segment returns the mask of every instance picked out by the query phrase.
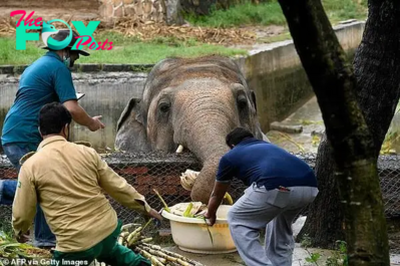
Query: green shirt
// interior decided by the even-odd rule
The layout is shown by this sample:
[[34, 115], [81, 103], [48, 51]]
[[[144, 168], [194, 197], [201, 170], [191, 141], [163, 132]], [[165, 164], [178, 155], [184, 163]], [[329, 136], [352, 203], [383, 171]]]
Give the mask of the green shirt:
[[38, 128], [39, 110], [46, 104], [56, 101], [62, 103], [69, 100], [73, 100], [77, 99], [70, 70], [64, 65], [60, 57], [55, 53], [50, 51], [37, 60], [26, 69], [21, 76], [18, 90], [16, 94], [16, 98], [11, 108], [7, 114], [4, 123], [1, 140], [3, 145], [11, 143], [27, 143], [38, 144], [42, 141]]

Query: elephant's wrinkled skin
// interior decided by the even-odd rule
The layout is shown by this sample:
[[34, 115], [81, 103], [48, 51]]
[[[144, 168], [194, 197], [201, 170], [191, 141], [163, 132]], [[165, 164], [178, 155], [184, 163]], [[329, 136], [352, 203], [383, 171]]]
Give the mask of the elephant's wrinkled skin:
[[241, 126], [251, 130], [258, 139], [266, 139], [259, 126], [256, 110], [255, 94], [248, 87], [244, 77], [235, 63], [229, 58], [217, 56], [210, 56], [192, 59], [168, 58], [156, 64], [150, 73], [146, 82], [141, 100], [131, 99], [121, 115], [118, 123], [116, 140], [115, 144], [117, 149], [132, 152], [143, 152], [155, 150], [169, 152], [175, 152], [179, 144], [192, 151], [204, 165], [193, 187], [191, 194], [192, 200], [207, 203], [214, 183], [217, 167], [221, 156], [229, 150], [225, 142], [226, 135], [235, 127]]

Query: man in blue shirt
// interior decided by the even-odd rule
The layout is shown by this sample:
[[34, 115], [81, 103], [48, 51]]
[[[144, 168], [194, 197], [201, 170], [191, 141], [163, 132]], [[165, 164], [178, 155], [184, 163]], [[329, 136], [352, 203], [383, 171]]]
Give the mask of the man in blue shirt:
[[[228, 222], [231, 234], [240, 255], [246, 265], [251, 266], [267, 265], [286, 266], [292, 265], [292, 256], [295, 243], [291, 226], [295, 218], [302, 209], [313, 201], [318, 194], [317, 181], [313, 171], [307, 164], [295, 156], [272, 144], [261, 140], [255, 139], [252, 133], [242, 128], [236, 128], [226, 136], [226, 143], [232, 149], [221, 158], [213, 191], [208, 204], [208, 210], [205, 216], [209, 225], [214, 225], [216, 218], [216, 212], [229, 186], [231, 180], [235, 177], [243, 181], [248, 187], [242, 197], [233, 205], [228, 214]], [[259, 241], [260, 231], [266, 227], [265, 247], [263, 248]]]
[[[22, 156], [31, 151], [35, 151], [42, 139], [38, 129], [39, 125], [38, 121], [39, 111], [45, 104], [53, 102], [61, 102], [68, 110], [71, 114], [74, 121], [81, 125], [88, 127], [92, 131], [96, 131], [99, 129], [104, 128], [104, 124], [100, 121], [101, 116], [90, 117], [78, 103], [70, 69], [78, 58], [80, 54], [86, 56], [90, 55], [86, 51], [80, 50], [71, 50], [73, 45], [77, 40], [75, 37], [79, 35], [74, 31], [70, 45], [62, 50], [53, 51], [47, 47], [43, 47], [49, 50], [46, 54], [37, 60], [24, 71], [20, 78], [19, 88], [16, 94], [16, 98], [5, 119], [1, 139], [3, 148], [5, 153], [15, 168], [19, 171], [21, 166], [19, 162]], [[46, 222], [42, 211], [38, 204], [37, 213], [35, 220], [35, 240], [34, 245], [40, 247], [55, 247], [55, 237], [50, 230]], [[16, 180], [0, 180], [0, 204], [11, 205], [14, 199], [17, 182]], [[61, 30], [51, 38], [61, 41], [68, 37], [71, 32], [68, 30]]]

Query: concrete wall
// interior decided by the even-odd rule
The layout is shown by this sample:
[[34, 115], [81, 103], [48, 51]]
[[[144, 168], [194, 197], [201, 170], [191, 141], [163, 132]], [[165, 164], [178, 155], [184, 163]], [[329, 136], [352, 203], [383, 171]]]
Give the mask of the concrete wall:
[[[120, 115], [126, 104], [131, 97], [140, 98], [142, 90], [147, 74], [145, 73], [135, 73], [122, 72], [118, 73], [107, 73], [91, 74], [73, 73], [75, 87], [77, 91], [81, 91], [85, 93], [85, 97], [80, 100], [80, 103], [90, 116], [98, 115], [102, 115], [106, 128], [99, 132], [92, 132], [85, 127], [74, 124], [72, 131], [72, 138], [82, 140], [90, 141], [99, 151], [104, 151], [107, 147], [114, 148], [114, 140], [116, 132], [116, 124]], [[5, 116], [12, 104], [18, 87], [18, 78], [0, 78], [0, 129], [1, 131]]]
[[[239, 59], [238, 62], [251, 88], [256, 91], [258, 110], [261, 126], [264, 132], [269, 131], [269, 125], [275, 121], [281, 121], [311, 98], [314, 94], [296, 51], [292, 40], [262, 46], [252, 51], [249, 56]], [[364, 22], [355, 22], [348, 25], [342, 25], [335, 28], [338, 39], [350, 58], [352, 58], [355, 50], [361, 42], [364, 29]]]
[[[35, 11], [33, 18], [42, 17], [47, 20], [50, 19], [62, 19], [66, 20], [73, 15], [75, 20], [76, 19], [80, 20], [85, 19], [95, 19], [99, 17], [100, 4], [99, 0], [70, 0], [66, 1], [50, 0], [0, 0], [0, 17], [4, 17], [9, 18], [12, 11], [19, 10], [25, 10], [27, 13], [27, 15], [33, 11]], [[15, 19], [19, 19], [21, 15], [17, 15], [19, 16]]]
[[[264, 133], [268, 131], [271, 122], [283, 119], [312, 97], [313, 93], [294, 47], [291, 41], [261, 46], [257, 49], [252, 51], [249, 56], [236, 59], [246, 77], [251, 88], [256, 92], [259, 117]], [[87, 129], [77, 125], [73, 127], [73, 140], [89, 140], [99, 151], [104, 151], [106, 147], [113, 149], [114, 145], [116, 124], [121, 113], [130, 98], [135, 97], [140, 97], [147, 74], [137, 72], [138, 66], [106, 66], [90, 64], [79, 66], [78, 70], [73, 73], [74, 81], [77, 91], [85, 92], [86, 96], [80, 102], [90, 115], [102, 115], [106, 128], [100, 132], [91, 132]], [[18, 85], [18, 75], [14, 76], [0, 75], [0, 130], [6, 113], [13, 102]], [[354, 23], [337, 29], [337, 35], [343, 47], [351, 53], [359, 45], [364, 27], [364, 23]], [[5, 70], [12, 72], [14, 67], [0, 67], [0, 73]], [[93, 71], [97, 69], [105, 70], [95, 73], [87, 73], [83, 71]], [[125, 72], [107, 72], [110, 71], [120, 71], [125, 68]], [[135, 74], [132, 70], [137, 70]]]
[[62, 19], [66, 21], [72, 16], [73, 20], [102, 20], [106, 22], [111, 22], [115, 18], [129, 16], [130, 19], [140, 19], [143, 21], [153, 21], [160, 22], [164, 21], [166, 12], [165, 8], [160, 0], [70, 0], [66, 1], [50, 0], [0, 0], [0, 17], [9, 18], [12, 11], [17, 10], [25, 10], [28, 14], [35, 10], [33, 18], [42, 17], [46, 20], [53, 19]]

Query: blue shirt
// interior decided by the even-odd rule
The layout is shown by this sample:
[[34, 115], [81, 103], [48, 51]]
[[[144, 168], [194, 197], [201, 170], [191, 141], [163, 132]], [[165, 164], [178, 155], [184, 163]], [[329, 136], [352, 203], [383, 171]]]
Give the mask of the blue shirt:
[[21, 76], [19, 84], [19, 88], [16, 94], [16, 98], [11, 108], [7, 114], [4, 123], [1, 140], [3, 145], [11, 143], [31, 143], [36, 144], [40, 143], [42, 139], [38, 130], [39, 122], [39, 111], [44, 105], [55, 101], [62, 103], [69, 100], [73, 100], [77, 99], [75, 89], [73, 85], [72, 76], [70, 71], [63, 63], [60, 57], [55, 53], [50, 51], [37, 60], [26, 69]]
[[230, 182], [235, 177], [243, 181], [245, 185], [249, 186], [255, 182], [259, 187], [264, 186], [269, 190], [282, 186], [286, 187], [295, 186], [306, 186], [317, 187], [317, 180], [311, 167], [300, 159], [277, 146], [270, 143], [253, 138], [249, 138], [242, 141], [222, 157], [220, 161], [216, 180], [220, 182]]

